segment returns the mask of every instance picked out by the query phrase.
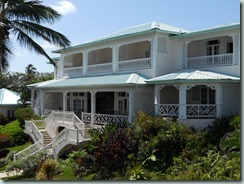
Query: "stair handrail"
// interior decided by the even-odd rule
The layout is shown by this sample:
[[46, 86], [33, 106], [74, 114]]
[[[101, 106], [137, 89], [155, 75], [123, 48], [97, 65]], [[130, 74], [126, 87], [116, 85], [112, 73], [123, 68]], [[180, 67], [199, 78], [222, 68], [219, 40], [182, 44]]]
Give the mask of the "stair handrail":
[[51, 144], [52, 146], [52, 142], [50, 143], [36, 151], [29, 155], [31, 156], [40, 152], [43, 150], [46, 150]]
[[25, 121], [25, 132], [28, 133], [32, 133], [28, 135], [32, 135], [35, 137], [32, 137], [34, 141], [35, 142], [39, 141], [43, 139], [43, 136], [40, 131], [37, 127], [33, 121]]
[[[39, 141], [33, 144], [21, 151], [15, 154], [14, 155], [14, 161], [15, 161], [21, 158], [25, 158], [29, 156], [34, 152], [38, 150], [42, 147], [42, 140]], [[33, 149], [34, 151], [31, 150]]]

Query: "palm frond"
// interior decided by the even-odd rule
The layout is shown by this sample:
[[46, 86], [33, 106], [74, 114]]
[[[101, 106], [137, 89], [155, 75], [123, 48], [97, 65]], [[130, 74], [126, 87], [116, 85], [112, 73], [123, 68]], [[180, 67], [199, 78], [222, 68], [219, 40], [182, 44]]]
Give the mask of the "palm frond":
[[33, 51], [37, 54], [45, 56], [50, 62], [52, 64], [55, 66], [57, 65], [55, 63], [50, 57], [39, 44], [35, 42], [32, 38], [22, 31], [18, 29], [13, 30], [16, 31], [17, 39], [17, 40], [21, 46], [25, 47], [31, 51]]
[[0, 72], [7, 72], [9, 67], [9, 60], [12, 54], [13, 54], [11, 46], [9, 42], [3, 41], [2, 42], [0, 46]]
[[15, 1], [17, 0], [11, 0], [13, 1], [9, 1], [8, 4], [9, 8], [6, 11], [6, 18], [10, 20], [16, 20], [16, 19], [20, 20], [24, 20], [31, 21], [37, 23], [45, 23], [52, 24], [56, 21], [61, 18], [61, 15], [55, 10], [48, 6], [42, 5], [42, 1], [32, 0], [31, 1], [21, 0]]
[[52, 44], [63, 47], [69, 46], [70, 45], [70, 41], [62, 34], [58, 32], [44, 26], [34, 23], [26, 21], [13, 21], [11, 26], [13, 30], [14, 29], [17, 28], [21, 30], [31, 37], [41, 38]]

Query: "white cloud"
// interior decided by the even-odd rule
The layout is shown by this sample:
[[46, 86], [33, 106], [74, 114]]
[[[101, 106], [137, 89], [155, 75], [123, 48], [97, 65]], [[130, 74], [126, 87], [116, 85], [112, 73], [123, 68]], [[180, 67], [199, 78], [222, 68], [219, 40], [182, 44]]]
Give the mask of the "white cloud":
[[75, 6], [70, 2], [66, 0], [62, 0], [58, 1], [56, 5], [49, 5], [59, 13], [62, 15], [66, 15], [70, 13], [76, 12], [77, 10]]
[[50, 42], [44, 41], [41, 43], [40, 42], [40, 46], [45, 50], [45, 49], [48, 50], [52, 50], [59, 49], [59, 47], [49, 43]]

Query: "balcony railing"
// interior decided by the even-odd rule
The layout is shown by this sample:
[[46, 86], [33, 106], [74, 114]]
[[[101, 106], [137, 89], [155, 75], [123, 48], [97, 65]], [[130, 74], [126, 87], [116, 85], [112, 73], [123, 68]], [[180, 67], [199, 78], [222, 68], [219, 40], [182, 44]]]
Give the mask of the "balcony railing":
[[158, 107], [159, 116], [160, 115], [173, 117], [178, 116], [179, 112], [179, 105], [177, 104], [159, 104], [157, 105]]
[[64, 68], [63, 71], [63, 76], [68, 76], [66, 77], [75, 76], [79, 76], [83, 75], [83, 67], [74, 67], [70, 68]]
[[202, 104], [200, 105], [187, 105], [187, 111], [186, 113], [187, 117], [202, 117], [215, 118], [216, 116], [216, 105]]
[[142, 69], [151, 68], [151, 58], [140, 58], [142, 59], [137, 59], [129, 60], [119, 61], [118, 64], [118, 70], [123, 70], [138, 69]]
[[[190, 118], [215, 118], [216, 116], [216, 105], [214, 104], [187, 104], [186, 107], [186, 116]], [[178, 117], [179, 115], [179, 110], [180, 112], [179, 105], [177, 104], [157, 104], [158, 112], [159, 115], [171, 117]]]
[[111, 62], [109, 63], [100, 64], [92, 65], [88, 65], [87, 72], [87, 73], [91, 74], [92, 73], [103, 73], [112, 72], [112, 64]]
[[187, 58], [187, 67], [188, 69], [192, 68], [196, 68], [211, 67], [222, 66], [233, 65], [233, 54], [231, 53], [229, 54], [225, 54], [215, 55], [207, 56], [195, 57]]
[[82, 116], [82, 120], [83, 122], [92, 123], [100, 124], [115, 123], [120, 123], [129, 122], [129, 116], [117, 115], [101, 114], [84, 113], [83, 111]]

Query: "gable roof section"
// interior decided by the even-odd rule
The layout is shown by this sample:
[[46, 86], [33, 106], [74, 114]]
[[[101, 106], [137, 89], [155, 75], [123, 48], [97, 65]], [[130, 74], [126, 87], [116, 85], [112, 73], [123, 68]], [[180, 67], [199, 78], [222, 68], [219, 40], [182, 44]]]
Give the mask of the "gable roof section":
[[159, 32], [170, 34], [180, 34], [184, 32], [188, 32], [188, 31], [181, 28], [176, 27], [158, 22], [154, 21], [155, 22], [152, 22], [136, 26], [128, 28], [100, 38], [87, 42], [84, 43], [79, 45], [61, 49], [59, 49], [51, 52], [58, 53], [59, 53], [64, 50], [71, 49], [83, 46], [85, 46], [98, 43], [105, 41], [112, 40], [120, 38], [147, 33], [156, 31]]
[[212, 33], [222, 31], [234, 29], [239, 28], [240, 30], [240, 23], [229, 23], [231, 24], [226, 24], [217, 26], [210, 28], [206, 28], [208, 29], [194, 31], [188, 32], [184, 34], [171, 35], [171, 38], [188, 37], [196, 35], [198, 35]]
[[116, 86], [135, 85], [139, 85], [146, 84], [145, 79], [146, 81], [146, 79], [134, 73], [132, 74], [128, 74], [110, 75], [96, 76], [82, 77], [78, 77], [68, 78], [56, 80], [48, 81], [41, 83], [39, 83], [28, 85], [28, 87], [40, 88], [47, 89], [51, 88], [52, 89], [57, 88], [61, 88], [80, 87], [78, 88], [86, 87], [93, 88], [91, 87], [111, 86]]
[[13, 91], [3, 88], [1, 89], [0, 90], [0, 105], [17, 105], [18, 103], [19, 98], [20, 100], [20, 95], [17, 93]]
[[149, 84], [154, 84], [173, 83], [178, 83], [183, 82], [181, 83], [188, 82], [231, 82], [240, 82], [240, 78], [223, 74], [217, 73], [216, 72], [204, 71], [188, 69], [188, 70], [179, 71], [179, 72], [172, 73], [147, 80], [145, 81]]

